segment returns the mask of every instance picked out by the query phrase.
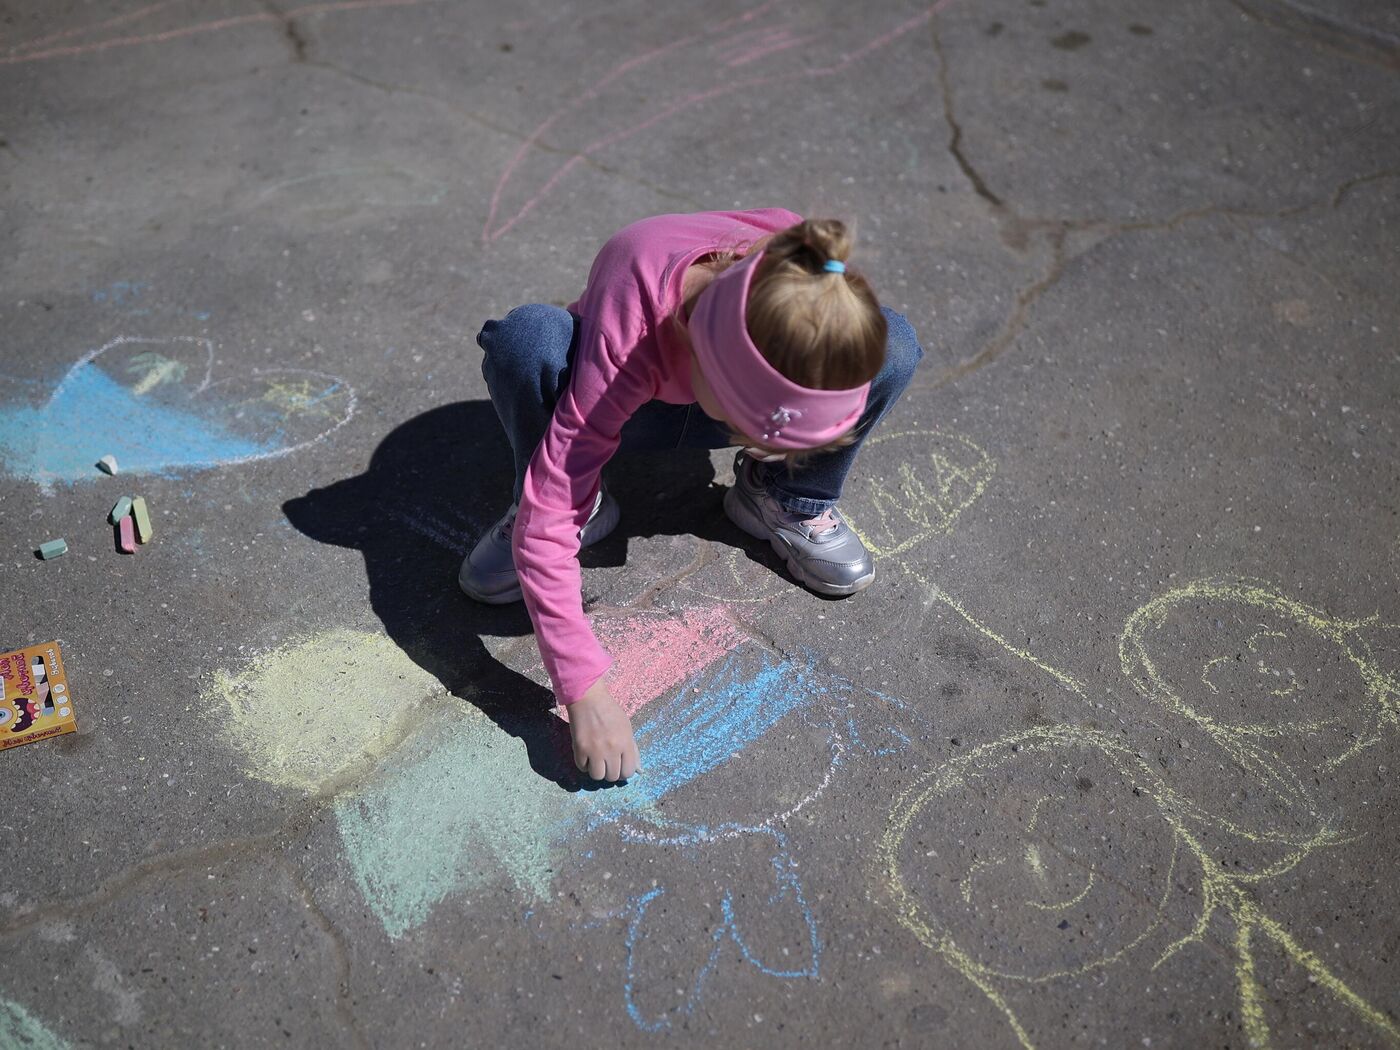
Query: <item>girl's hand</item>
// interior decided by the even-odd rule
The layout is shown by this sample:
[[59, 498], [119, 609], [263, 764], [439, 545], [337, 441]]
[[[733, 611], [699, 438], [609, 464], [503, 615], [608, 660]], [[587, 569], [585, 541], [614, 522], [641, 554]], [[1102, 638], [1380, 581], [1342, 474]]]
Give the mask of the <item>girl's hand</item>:
[[604, 681], [600, 678], [583, 696], [568, 707], [569, 723], [572, 737], [575, 761], [579, 769], [595, 779], [613, 782], [627, 779], [638, 771], [639, 756], [629, 717], [611, 695]]

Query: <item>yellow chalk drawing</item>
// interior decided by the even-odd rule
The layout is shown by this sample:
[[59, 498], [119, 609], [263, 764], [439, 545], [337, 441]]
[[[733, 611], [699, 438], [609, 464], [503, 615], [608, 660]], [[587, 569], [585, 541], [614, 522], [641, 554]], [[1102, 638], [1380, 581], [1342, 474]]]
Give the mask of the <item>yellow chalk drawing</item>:
[[141, 376], [130, 388], [133, 394], [140, 396], [148, 393], [157, 386], [182, 382], [187, 372], [187, 364], [154, 352], [143, 352], [132, 357], [126, 367], [126, 373]]
[[926, 604], [941, 602], [955, 612], [977, 631], [1007, 651], [1036, 667], [1054, 679], [1071, 692], [1082, 698], [1087, 698], [1085, 687], [1074, 677], [1057, 669], [1042, 661], [1029, 652], [1013, 645], [1000, 635], [973, 617], [960, 602], [935, 584], [931, 584], [918, 573], [911, 571], [911, 575], [924, 586], [927, 595]]
[[254, 658], [246, 669], [234, 674], [218, 670], [204, 694], [207, 700], [228, 709], [228, 738], [247, 761], [247, 772], [254, 778], [317, 795], [331, 795], [364, 776], [421, 722], [424, 702], [445, 702], [445, 693], [437, 680], [417, 666], [394, 642], [382, 634], [336, 629], [295, 642]]
[[[902, 925], [978, 988], [1001, 1011], [1022, 1047], [1032, 1050], [1035, 1044], [1007, 996], [1013, 986], [1061, 980], [1121, 962], [1160, 930], [1181, 857], [1193, 858], [1201, 887], [1201, 912], [1191, 932], [1159, 953], [1154, 968], [1189, 944], [1204, 942], [1206, 928], [1217, 911], [1226, 913], [1236, 927], [1236, 981], [1246, 1032], [1252, 1046], [1269, 1045], [1263, 993], [1255, 976], [1250, 944], [1265, 937], [1321, 986], [1391, 1041], [1400, 1043], [1400, 1028], [1358, 995], [1313, 952], [1303, 947], [1257, 903], [1251, 886], [1286, 872], [1333, 839], [1327, 830], [1296, 844], [1266, 870], [1242, 874], [1220, 868], [1186, 817], [1197, 808], [1174, 791], [1120, 740], [1096, 730], [1064, 725], [1038, 728], [979, 747], [926, 774], [897, 800], [876, 851], [891, 908]], [[1091, 819], [1073, 785], [1067, 785], [1059, 829], [1034, 832], [1018, 815], [1039, 806], [1057, 767], [1094, 765], [1099, 769], [1094, 791], [1120, 812], [1127, 805], [1137, 809], [1112, 825]], [[1045, 880], [1048, 854], [1068, 872], [1078, 871], [1086, 880], [1082, 892], [1060, 902], [1039, 900], [1026, 892]], [[1071, 911], [1093, 896], [1092, 914], [1116, 918], [1065, 945], [1055, 940], [1049, 925], [1072, 921]], [[1098, 833], [1110, 826], [1143, 836], [1130, 851], [1119, 843], [1071, 838], [1085, 828]], [[988, 818], [975, 837], [967, 834], [966, 812], [987, 812]], [[1140, 904], [1140, 879], [1155, 878], [1150, 909]], [[1121, 870], [1143, 848], [1150, 850], [1133, 870]], [[965, 906], [959, 909], [947, 889], [954, 884]], [[1027, 834], [1038, 834], [1032, 850], [1020, 840]], [[1108, 938], [1121, 929], [1120, 940], [1099, 943], [1091, 937]], [[974, 877], [987, 893], [968, 888]], [[1028, 918], [1022, 907], [1048, 915]], [[1103, 863], [1116, 866], [1100, 879]], [[1018, 781], [1018, 766], [1030, 775]]]
[[[1198, 725], [1231, 756], [1255, 774], [1282, 784], [1288, 778], [1278, 770], [1281, 749], [1290, 741], [1321, 746], [1323, 772], [1333, 771], [1400, 727], [1400, 681], [1384, 673], [1362, 631], [1386, 626], [1375, 617], [1354, 621], [1341, 620], [1285, 596], [1257, 580], [1205, 579], [1166, 593], [1137, 610], [1126, 623], [1118, 648], [1123, 670], [1143, 696]], [[1253, 630], [1244, 647], [1253, 655], [1262, 638], [1294, 641], [1298, 644], [1322, 645], [1329, 656], [1339, 656], [1360, 697], [1318, 689], [1308, 691], [1308, 705], [1296, 714], [1276, 704], [1254, 705], [1223, 713], [1212, 710], [1221, 694], [1214, 681], [1217, 669], [1246, 661], [1215, 653], [1203, 662], [1200, 676], [1213, 695], [1190, 700], [1165, 671], [1151, 644], [1153, 634], [1201, 619], [1201, 606], [1211, 604], [1248, 618]], [[1288, 677], [1287, 689], [1258, 688], [1253, 694], [1284, 701], [1303, 691], [1294, 667], [1276, 668], [1259, 659], [1249, 665], [1252, 673], [1267, 680]], [[1316, 708], [1329, 700], [1338, 707], [1331, 717], [1320, 717]], [[1303, 785], [1289, 792], [1301, 801], [1313, 794]], [[1296, 776], [1303, 780], [1310, 771], [1298, 770]], [[1319, 735], [1333, 729], [1333, 739]]]
[[[1255, 946], [1267, 941], [1387, 1041], [1400, 1045], [1400, 1028], [1264, 911], [1256, 887], [1295, 868], [1318, 851], [1348, 842], [1344, 811], [1327, 800], [1324, 773], [1336, 769], [1397, 728], [1400, 683], [1381, 669], [1361, 631], [1382, 626], [1374, 619], [1344, 621], [1289, 598], [1257, 580], [1205, 579], [1165, 593], [1137, 610], [1126, 622], [1118, 647], [1123, 671], [1143, 696], [1203, 730], [1248, 776], [1250, 792], [1268, 802], [1241, 821], [1171, 787], [1121, 738], [1069, 724], [1040, 728], [984, 745], [923, 775], [895, 803], [876, 853], [888, 903], [903, 926], [979, 989], [1000, 1010], [1022, 1047], [1032, 1050], [1034, 1041], [1007, 995], [1018, 984], [1050, 982], [1123, 961], [1161, 930], [1175, 873], [1183, 860], [1192, 862], [1200, 883], [1199, 912], [1189, 932], [1156, 953], [1153, 969], [1190, 945], [1204, 944], [1210, 920], [1222, 913], [1234, 924], [1234, 972], [1245, 1033], [1253, 1047], [1268, 1047], [1267, 997], [1255, 973]], [[1301, 662], [1278, 668], [1257, 655], [1266, 641], [1325, 646], [1318, 668], [1343, 666], [1350, 678], [1325, 698], [1310, 686]], [[1028, 943], [1025, 935], [1088, 901], [1095, 915], [1113, 915], [1109, 930], [1133, 929], [1118, 942], [1097, 943], [1090, 937], [1108, 937], [1100, 927], [1065, 947], [1047, 935]], [[922, 580], [931, 601], [944, 603], [979, 633], [1087, 700], [1085, 684], [1005, 640], [941, 589]], [[1140, 829], [1145, 837], [1132, 851], [1074, 839], [1083, 828]], [[1338, 708], [1326, 716], [1268, 720], [1279, 703], [1296, 704], [1302, 699]], [[1249, 632], [1232, 656], [1218, 653], [1233, 635], [1215, 636], [1204, 624], [1212, 606], [1221, 610], [1216, 629], [1243, 625]], [[1211, 676], [1235, 668], [1264, 682], [1252, 691], [1217, 688]], [[1228, 869], [1217, 860], [1220, 844], [1251, 848], [1257, 866]], [[1064, 779], [1064, 769], [1098, 766], [1084, 793]], [[1094, 819], [1086, 810], [1108, 798], [1120, 812], [1115, 822]], [[1144, 913], [1141, 890], [1122, 896], [1145, 878], [1163, 886], [1145, 895], [1158, 903]], [[1139, 855], [1150, 858], [1135, 872], [1103, 869]], [[1043, 888], [1055, 883], [1079, 893], [1060, 899], [1047, 897]], [[1299, 756], [1322, 750], [1320, 765], [1300, 769]], [[976, 835], [967, 835], [967, 814], [985, 815]], [[1207, 688], [1188, 698], [1179, 684], [1197, 681]], [[1067, 814], [1058, 829], [1044, 825], [1056, 814]], [[1212, 710], [1227, 695], [1230, 707]], [[1271, 687], [1286, 676], [1288, 688]]]
[[703, 585], [697, 584], [693, 578], [687, 578], [681, 585], [696, 594], [729, 604], [762, 604], [793, 593], [791, 583], [762, 564], [750, 561], [743, 552], [731, 547], [720, 551], [714, 562], [716, 579], [706, 579]]
[[[876, 558], [896, 558], [924, 541], [951, 533], [959, 516], [981, 496], [996, 470], [995, 461], [972, 440], [956, 433], [929, 429], [904, 431], [872, 437], [863, 448], [862, 468], [848, 481], [840, 508], [853, 529]], [[792, 593], [789, 583], [762, 567], [746, 561], [743, 553], [730, 549], [721, 552], [717, 560], [717, 579], [706, 579], [702, 585], [688, 579], [681, 585], [698, 594], [728, 603], [762, 604]], [[892, 465], [893, 478], [881, 475], [869, 450], [886, 444], [881, 457]]]
[[[996, 463], [984, 450], [963, 435], [939, 430], [911, 430], [872, 437], [862, 449], [862, 468], [848, 481], [842, 507], [856, 508], [846, 515], [852, 527], [875, 557], [897, 557], [930, 538], [950, 533], [959, 515], [982, 495], [996, 469]], [[873, 461], [872, 449], [888, 444], [884, 458], [893, 463], [893, 477], [863, 469]]]
[[343, 411], [343, 400], [348, 390], [336, 381], [329, 386], [323, 381], [314, 382], [308, 378], [270, 381], [260, 399], [273, 407], [278, 413], [289, 416], [295, 414], [316, 417], [339, 416]]
[[[1124, 821], [1136, 849], [1147, 848], [1138, 871], [1106, 880], [1097, 879], [1097, 860], [1078, 850], [1065, 848], [1063, 833], [1084, 825], [1056, 819], [1080, 814], [1044, 792], [1048, 786], [1079, 794], [1074, 784], [1063, 785], [1036, 777], [1016, 781], [1016, 771], [1045, 762], [1068, 763], [1067, 748], [1116, 772], [1121, 790], [1115, 792], [1101, 772], [1095, 789], [1119, 807], [1134, 806], [1146, 813], [1152, 806], [1151, 798], [1128, 789], [1156, 786], [1156, 776], [1120, 743], [1094, 731], [1056, 725], [974, 748], [966, 755], [928, 772], [897, 800], [876, 852], [893, 910], [901, 924], [983, 992], [1002, 1013], [1024, 1047], [1034, 1045], [1006, 996], [1003, 984], [1038, 983], [1073, 976], [1111, 965], [1138, 947], [1159, 928], [1177, 865], [1178, 843], [1149, 835], [1145, 820]], [[1122, 920], [1069, 943], [1057, 935], [1060, 924], [1096, 890], [1100, 914], [1107, 904], [1123, 920], [1140, 917], [1138, 926]], [[1130, 876], [1153, 876], [1159, 885], [1145, 914]], [[987, 813], [986, 825], [968, 835], [959, 800]], [[1047, 899], [1046, 889], [1082, 887], [1081, 891], [1057, 901]], [[1103, 851], [1100, 859], [1111, 863], [1129, 853], [1119, 845]], [[1049, 939], [1027, 944], [1027, 929], [1048, 931]], [[947, 892], [955, 884], [965, 906], [958, 908]], [[1023, 787], [1025, 796], [1006, 798], [997, 793]], [[938, 899], [931, 908], [923, 893]], [[927, 807], [927, 823], [917, 823]], [[930, 876], [915, 883], [915, 873]]]

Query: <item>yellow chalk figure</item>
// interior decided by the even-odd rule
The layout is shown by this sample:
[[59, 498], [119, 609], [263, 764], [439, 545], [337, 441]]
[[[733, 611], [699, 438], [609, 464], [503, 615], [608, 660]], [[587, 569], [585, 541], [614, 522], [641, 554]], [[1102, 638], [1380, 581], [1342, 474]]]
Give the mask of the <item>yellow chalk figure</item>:
[[1236, 579], [1205, 579], [1166, 593], [1136, 611], [1125, 624], [1118, 649], [1123, 670], [1140, 694], [1201, 732], [1286, 806], [1251, 813], [1262, 836], [1295, 826], [1301, 811], [1339, 822], [1344, 818], [1344, 800], [1336, 796], [1338, 770], [1400, 729], [1400, 682], [1380, 668], [1365, 632], [1386, 627], [1373, 618], [1347, 622], [1296, 601], [1257, 581]]
[[[1004, 1015], [1021, 1046], [1035, 1046], [1009, 997], [1014, 987], [1062, 979], [1125, 961], [1161, 930], [1172, 877], [1189, 863], [1200, 882], [1200, 911], [1188, 933], [1163, 947], [1153, 940], [1153, 969], [1192, 943], [1202, 943], [1211, 920], [1222, 913], [1234, 924], [1233, 965], [1241, 1015], [1251, 1047], [1270, 1045], [1264, 993], [1254, 969], [1258, 945], [1268, 942], [1385, 1041], [1400, 1044], [1400, 1029], [1264, 910], [1257, 887], [1290, 871], [1320, 850], [1346, 843], [1345, 815], [1320, 775], [1338, 768], [1395, 729], [1400, 684], [1382, 670], [1359, 632], [1377, 621], [1340, 621], [1251, 580], [1200, 580], [1155, 599], [1129, 617], [1119, 643], [1123, 669], [1141, 693], [1201, 730], [1239, 764], [1256, 804], [1243, 814], [1219, 812], [1220, 799], [1195, 799], [1167, 783], [1119, 737], [1070, 725], [1041, 728], [986, 744], [926, 774], [896, 801], [879, 844], [878, 862], [887, 902], [905, 928], [981, 990]], [[1079, 698], [1089, 700], [1089, 686], [998, 635], [942, 589], [923, 581], [932, 602], [944, 604], [990, 641], [1036, 667]], [[1067, 921], [1072, 910], [1124, 919], [1066, 941], [1026, 939], [1048, 921]], [[1221, 867], [1216, 850], [1228, 843], [1236, 857], [1247, 851], [1250, 863], [1241, 869]], [[1325, 672], [1329, 677], [1322, 704], [1301, 699]], [[971, 837], [958, 804], [969, 814], [987, 814]], [[1092, 810], [1112, 799], [1115, 821], [1096, 819]], [[1134, 925], [1144, 897], [1156, 902], [1149, 919]], [[1138, 840], [1116, 844], [1106, 836], [1112, 826]], [[1227, 606], [1231, 615], [1202, 619], [1202, 610]], [[1239, 638], [1238, 652], [1220, 659], [1231, 646], [1227, 621]], [[1097, 770], [1067, 783], [1064, 769]], [[1305, 642], [1304, 650], [1281, 648], [1289, 640]], [[1302, 753], [1311, 756], [1306, 769], [1293, 764]]]

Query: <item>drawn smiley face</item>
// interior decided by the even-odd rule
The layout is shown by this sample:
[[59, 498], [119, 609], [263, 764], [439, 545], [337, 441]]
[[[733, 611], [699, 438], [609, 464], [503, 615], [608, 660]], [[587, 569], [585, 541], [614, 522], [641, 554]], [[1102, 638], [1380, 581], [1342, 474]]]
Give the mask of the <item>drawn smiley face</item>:
[[1269, 787], [1295, 810], [1341, 802], [1331, 797], [1339, 769], [1364, 750], [1380, 743], [1395, 725], [1400, 684], [1380, 667], [1363, 635], [1366, 623], [1341, 621], [1262, 584], [1246, 580], [1204, 580], [1167, 593], [1140, 609], [1127, 623], [1119, 646], [1124, 671], [1143, 695], [1197, 727], [1260, 784]]
[[1041, 729], [981, 747], [929, 773], [897, 803], [881, 844], [881, 857], [902, 923], [971, 979], [1037, 982], [1078, 974], [1110, 964], [1140, 945], [1160, 926], [1174, 882], [1182, 841], [1160, 806], [1169, 792], [1131, 752], [1100, 734], [1068, 725]]

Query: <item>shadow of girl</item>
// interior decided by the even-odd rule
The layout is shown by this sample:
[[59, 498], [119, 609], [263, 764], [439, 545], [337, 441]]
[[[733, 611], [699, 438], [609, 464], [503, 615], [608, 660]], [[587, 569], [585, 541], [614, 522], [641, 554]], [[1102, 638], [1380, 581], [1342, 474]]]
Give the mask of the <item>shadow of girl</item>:
[[[497, 660], [482, 638], [523, 637], [533, 631], [523, 604], [489, 606], [470, 601], [457, 590], [456, 578], [461, 559], [504, 510], [511, 484], [510, 454], [491, 402], [482, 400], [444, 405], [410, 419], [390, 432], [375, 450], [365, 472], [285, 502], [282, 509], [294, 528], [320, 542], [361, 551], [364, 557], [371, 605], [391, 640], [454, 695], [477, 707], [505, 732], [523, 741], [533, 771], [570, 792], [599, 786], [578, 775], [566, 725], [552, 714], [552, 692]], [[648, 535], [656, 527], [668, 532], [695, 532], [695, 515], [686, 509], [701, 494], [693, 491], [680, 495], [669, 511], [640, 496], [663, 482], [650, 455], [643, 471], [627, 460], [609, 472], [609, 483], [623, 505], [622, 523], [615, 535], [589, 553], [589, 564], [622, 564], [629, 535]], [[706, 489], [713, 474], [706, 453], [682, 450], [663, 469], [669, 488]]]

